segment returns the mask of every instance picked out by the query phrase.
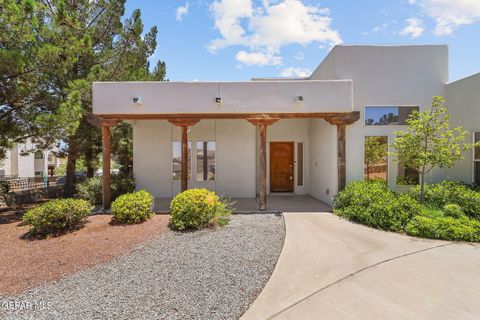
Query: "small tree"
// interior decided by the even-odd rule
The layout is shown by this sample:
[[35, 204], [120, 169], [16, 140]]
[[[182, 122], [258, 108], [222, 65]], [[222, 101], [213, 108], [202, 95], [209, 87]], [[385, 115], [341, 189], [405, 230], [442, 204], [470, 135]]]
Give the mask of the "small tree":
[[458, 161], [463, 159], [463, 152], [472, 148], [476, 145], [464, 142], [467, 132], [461, 127], [450, 128], [449, 122], [451, 117], [447, 112], [443, 98], [436, 96], [433, 100], [431, 109], [423, 112], [414, 111], [406, 121], [407, 127], [405, 131], [394, 132], [397, 136], [392, 146], [394, 150], [392, 154], [402, 165], [418, 170], [420, 177], [420, 201], [424, 202], [424, 197], [425, 175], [429, 173], [434, 167], [443, 168], [450, 168]]
[[365, 149], [364, 153], [365, 155], [366, 177], [367, 181], [371, 180], [370, 179], [370, 175], [372, 170], [372, 167], [378, 164], [383, 160], [384, 160], [387, 154], [387, 144], [382, 141], [382, 137], [370, 136], [365, 138]]

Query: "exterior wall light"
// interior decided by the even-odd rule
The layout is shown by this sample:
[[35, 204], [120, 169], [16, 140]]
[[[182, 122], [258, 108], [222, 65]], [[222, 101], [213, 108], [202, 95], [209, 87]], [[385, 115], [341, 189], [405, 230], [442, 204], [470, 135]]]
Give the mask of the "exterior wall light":
[[303, 96], [296, 96], [296, 102], [300, 103], [304, 101]]
[[134, 104], [141, 105], [143, 102], [141, 97], [133, 97], [132, 99], [132, 103]]
[[215, 100], [217, 104], [221, 104], [223, 101], [224, 100], [220, 97], [216, 97]]

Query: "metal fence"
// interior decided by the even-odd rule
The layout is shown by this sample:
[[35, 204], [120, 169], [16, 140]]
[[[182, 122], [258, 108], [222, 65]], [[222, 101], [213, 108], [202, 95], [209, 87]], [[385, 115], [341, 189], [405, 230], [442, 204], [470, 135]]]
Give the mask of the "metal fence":
[[51, 186], [55, 186], [62, 183], [59, 181], [59, 177], [55, 176], [46, 176], [44, 177], [37, 177], [15, 178], [0, 178], [0, 191], [6, 192], [27, 190], [31, 189], [47, 187]]

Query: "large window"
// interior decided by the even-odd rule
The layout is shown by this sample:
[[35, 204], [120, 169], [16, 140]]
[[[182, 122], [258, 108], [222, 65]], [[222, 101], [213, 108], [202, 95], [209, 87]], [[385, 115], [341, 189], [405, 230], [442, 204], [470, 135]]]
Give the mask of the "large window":
[[[474, 183], [478, 185], [480, 185], [480, 147], [475, 147], [474, 154]], [[474, 135], [474, 141], [475, 143], [480, 142], [480, 132], [475, 132]]]
[[40, 160], [43, 159], [43, 155], [42, 151], [38, 150], [34, 153], [34, 159]]
[[[181, 159], [182, 145], [180, 141], [173, 141], [172, 144], [173, 155], [172, 162], [172, 179], [175, 180], [181, 180], [181, 167], [182, 161]], [[189, 166], [188, 171], [188, 177], [190, 181], [191, 175], [191, 143], [189, 140], [188, 145], [188, 160]]]
[[397, 185], [418, 185], [419, 183], [419, 172], [415, 169], [407, 167], [401, 164], [399, 164], [398, 169], [397, 181]]
[[196, 141], [196, 151], [197, 157], [196, 155], [197, 164], [196, 162], [197, 170], [197, 181], [202, 181], [215, 180], [215, 141]]
[[419, 110], [419, 106], [377, 106], [373, 107], [371, 106], [365, 106], [365, 125], [369, 126], [384, 125], [405, 125], [407, 118], [411, 115], [414, 110]]
[[366, 136], [364, 143], [364, 177], [367, 181], [375, 179], [387, 181], [388, 177], [388, 136]]

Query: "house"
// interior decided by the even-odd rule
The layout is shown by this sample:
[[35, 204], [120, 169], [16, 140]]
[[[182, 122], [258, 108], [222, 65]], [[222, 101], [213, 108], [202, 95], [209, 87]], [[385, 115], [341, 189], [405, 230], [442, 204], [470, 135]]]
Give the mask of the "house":
[[[330, 205], [334, 196], [350, 181], [364, 179], [369, 170], [375, 170], [375, 177], [385, 179], [390, 187], [400, 190], [418, 181], [418, 172], [409, 168], [400, 167], [387, 153], [388, 146], [394, 139], [394, 132], [402, 129], [409, 114], [414, 110], [430, 108], [433, 96], [444, 96], [455, 121], [469, 130], [469, 140], [480, 139], [480, 104], [480, 74], [454, 82], [449, 84], [448, 49], [445, 45], [380, 46], [352, 45], [336, 45], [309, 78], [296, 79], [256, 79], [246, 82], [102, 82], [93, 84], [93, 112], [89, 121], [102, 127], [104, 143], [104, 173], [109, 173], [110, 147], [109, 127], [123, 120], [133, 125], [134, 172], [137, 188], [144, 188], [159, 198], [168, 198], [187, 188], [205, 187], [225, 196], [243, 198], [258, 197], [260, 209], [266, 209], [266, 194], [308, 194]], [[465, 159], [452, 169], [433, 171], [428, 178], [432, 182], [447, 178], [457, 179], [470, 183], [480, 183], [480, 149], [466, 154]], [[364, 153], [366, 144], [371, 138], [385, 144], [385, 158], [372, 168], [366, 168]], [[105, 179], [104, 192], [109, 195], [108, 179]], [[106, 196], [104, 206], [110, 204]]]
[[0, 162], [0, 178], [21, 177], [21, 178], [30, 177], [53, 176], [55, 168], [65, 162], [65, 158], [58, 157], [58, 148], [46, 149], [41, 149], [29, 140], [24, 142], [15, 144], [12, 148], [7, 150], [5, 159]]

